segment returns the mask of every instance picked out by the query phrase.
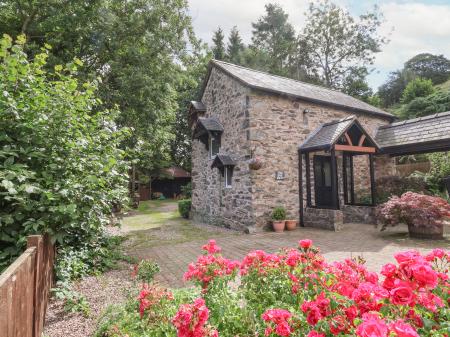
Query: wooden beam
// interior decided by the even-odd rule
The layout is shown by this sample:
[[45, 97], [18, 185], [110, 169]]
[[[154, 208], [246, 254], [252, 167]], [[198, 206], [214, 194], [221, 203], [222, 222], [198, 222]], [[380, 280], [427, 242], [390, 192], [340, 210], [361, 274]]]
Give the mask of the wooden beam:
[[307, 207], [311, 207], [312, 203], [311, 202], [311, 187], [310, 176], [311, 178], [310, 169], [310, 162], [309, 153], [305, 153], [305, 159], [306, 177], [306, 184], [307, 202]]
[[371, 188], [371, 192], [372, 206], [375, 206], [376, 202], [376, 190], [375, 179], [374, 164], [373, 155], [369, 153], [370, 176]]
[[344, 135], [347, 141], [348, 145], [352, 146], [353, 145], [352, 141], [347, 132], [346, 131]]
[[350, 163], [349, 162], [350, 168], [350, 204], [353, 205], [355, 204], [355, 198], [354, 179], [353, 156], [354, 155], [350, 153], [349, 155]]
[[344, 151], [343, 153], [343, 166], [342, 164], [343, 172], [342, 170], [343, 176], [343, 182], [344, 200], [344, 204], [348, 204], [348, 192], [347, 183], [348, 185], [347, 178], [347, 155]]
[[366, 135], [364, 134], [362, 134], [359, 140], [358, 145], [358, 146], [362, 146], [366, 138]]
[[299, 213], [300, 219], [299, 223], [301, 227], [304, 227], [304, 223], [303, 204], [303, 184], [302, 155], [301, 151], [299, 149], [298, 154], [298, 171], [299, 201]]
[[334, 148], [336, 149], [334, 150], [346, 151], [350, 152], [369, 153], [374, 153], [376, 152], [376, 148], [374, 147], [354, 146], [344, 145], [336, 144]]
[[339, 209], [338, 185], [337, 172], [337, 166], [335, 149], [333, 147], [330, 152], [331, 160], [331, 175], [332, 181], [331, 179], [332, 195], [333, 205], [335, 209]]

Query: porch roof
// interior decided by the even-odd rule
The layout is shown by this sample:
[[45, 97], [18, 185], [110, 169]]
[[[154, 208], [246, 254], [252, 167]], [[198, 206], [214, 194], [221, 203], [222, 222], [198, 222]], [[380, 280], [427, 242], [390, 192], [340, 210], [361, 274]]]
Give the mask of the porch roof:
[[213, 133], [221, 133], [225, 130], [224, 129], [221, 123], [215, 118], [209, 118], [199, 117], [197, 123], [195, 127], [193, 135], [194, 138], [198, 138], [204, 135], [204, 134]]
[[378, 148], [376, 143], [364, 129], [355, 116], [353, 115], [343, 119], [323, 124], [314, 130], [299, 147], [299, 150], [303, 152], [307, 152], [323, 150], [330, 150], [338, 141], [353, 125], [356, 125], [366, 137], [373, 147]]
[[216, 167], [221, 168], [225, 166], [235, 166], [236, 164], [236, 163], [231, 157], [231, 156], [223, 154], [217, 154], [211, 166], [211, 168], [212, 168]]
[[381, 148], [381, 152], [386, 154], [397, 155], [442, 151], [450, 150], [450, 111], [427, 116], [398, 122], [385, 126], [379, 128], [375, 138]]

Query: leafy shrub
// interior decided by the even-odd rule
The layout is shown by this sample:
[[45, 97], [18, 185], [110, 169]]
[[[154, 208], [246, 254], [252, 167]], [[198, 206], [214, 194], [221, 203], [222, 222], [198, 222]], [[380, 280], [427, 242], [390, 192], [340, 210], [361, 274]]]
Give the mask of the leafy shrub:
[[134, 273], [137, 279], [145, 283], [150, 283], [153, 281], [154, 277], [160, 270], [159, 265], [155, 262], [148, 260], [142, 260], [139, 264], [135, 266], [135, 268]]
[[406, 192], [400, 197], [395, 196], [385, 203], [379, 206], [377, 210], [377, 219], [383, 224], [382, 231], [389, 225], [394, 226], [403, 223], [411, 226], [420, 227], [428, 227], [443, 226], [442, 219], [450, 217], [450, 204], [445, 200], [439, 197], [430, 196], [411, 192]]
[[427, 192], [427, 187], [425, 181], [423, 177], [417, 176], [404, 177], [394, 176], [388, 176], [377, 179], [376, 198], [377, 203], [383, 203], [387, 201], [390, 197], [395, 196], [399, 196], [408, 191], [423, 193]]
[[432, 193], [437, 194], [444, 189], [444, 185], [443, 178], [450, 176], [450, 152], [439, 152], [435, 153], [427, 154], [427, 157], [430, 162], [431, 167], [429, 172], [424, 175], [424, 178], [428, 186], [428, 188]]
[[280, 221], [286, 219], [286, 211], [284, 207], [280, 206], [278, 206], [273, 209], [271, 217], [273, 220]]
[[[348, 259], [343, 262], [326, 263], [318, 249], [312, 246], [312, 240], [300, 240], [298, 249], [285, 249], [273, 254], [259, 250], [248, 253], [241, 262], [231, 261], [221, 255], [221, 248], [213, 241], [203, 247], [203, 253], [196, 262], [190, 265], [185, 277], [201, 286], [201, 291], [191, 289], [171, 292], [153, 285], [143, 285], [138, 296], [131, 298], [125, 307], [112, 307], [102, 319], [96, 336], [196, 336], [200, 337], [233, 336], [287, 336], [330, 337], [334, 336], [387, 337], [447, 336], [450, 325], [448, 318], [450, 308], [448, 274], [450, 263], [450, 253], [438, 248], [424, 256], [414, 250], [394, 254], [396, 264], [389, 263], [383, 266], [380, 275], [366, 269], [363, 259]], [[240, 275], [237, 286], [238, 270]]]
[[178, 201], [178, 208], [180, 215], [184, 218], [189, 218], [189, 214], [191, 210], [191, 200], [189, 199], [185, 199], [187, 200], [182, 200]]
[[421, 78], [417, 78], [408, 83], [408, 84], [403, 92], [402, 97], [402, 103], [408, 103], [416, 98], [421, 97], [425, 97], [431, 94], [435, 91], [432, 81], [428, 79]]
[[444, 112], [450, 110], [450, 90], [439, 90], [434, 93], [428, 96], [424, 97], [417, 97], [407, 104], [403, 105], [396, 113], [403, 119], [407, 119], [426, 116], [436, 113]]
[[[174, 289], [170, 292], [174, 300], [170, 300], [168, 296], [162, 296], [158, 295], [154, 297], [157, 301], [144, 309], [140, 307], [140, 302], [145, 299], [150, 299], [146, 296], [141, 296], [143, 288], [141, 291], [129, 297], [125, 305], [117, 305], [108, 307], [99, 319], [98, 328], [94, 337], [119, 337], [127, 335], [131, 337], [152, 336], [176, 336], [176, 329], [170, 320], [175, 316], [180, 305], [184, 303], [189, 303], [199, 296], [198, 290], [193, 288], [185, 289]], [[157, 287], [148, 294], [156, 294], [157, 292], [166, 293], [165, 289]], [[141, 318], [140, 310], [143, 309], [145, 315]]]
[[9, 265], [25, 246], [27, 234], [47, 233], [62, 247], [94, 249], [102, 238], [104, 225], [108, 223], [113, 204], [119, 204], [125, 200], [127, 193], [127, 166], [124, 160], [124, 153], [118, 146], [126, 136], [126, 132], [117, 128], [114, 122], [118, 112], [114, 110], [104, 110], [96, 95], [96, 82], [80, 83], [75, 77], [82, 62], [77, 60], [65, 66], [56, 66], [54, 71], [47, 70], [46, 61], [50, 54], [50, 47], [46, 46], [32, 61], [28, 61], [24, 49], [25, 37], [21, 35], [13, 45], [11, 37], [5, 36], [0, 40], [0, 259], [0, 270]]
[[192, 196], [192, 183], [190, 182], [183, 186], [181, 186], [181, 191], [184, 197], [188, 199], [190, 199]]

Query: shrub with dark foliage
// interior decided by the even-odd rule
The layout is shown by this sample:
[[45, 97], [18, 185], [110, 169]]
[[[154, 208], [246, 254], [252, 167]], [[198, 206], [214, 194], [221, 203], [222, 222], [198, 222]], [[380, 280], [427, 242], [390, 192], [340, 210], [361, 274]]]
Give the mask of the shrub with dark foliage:
[[178, 203], [178, 208], [180, 215], [184, 218], [189, 218], [189, 214], [191, 209], [191, 200], [189, 199], [185, 199], [187, 200], [180, 200]]

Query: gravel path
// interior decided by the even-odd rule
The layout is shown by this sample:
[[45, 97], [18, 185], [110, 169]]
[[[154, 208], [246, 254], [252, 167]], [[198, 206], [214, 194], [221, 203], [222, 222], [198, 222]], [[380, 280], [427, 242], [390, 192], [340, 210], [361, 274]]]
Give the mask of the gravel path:
[[75, 285], [75, 290], [86, 297], [89, 304], [90, 312], [88, 318], [79, 313], [68, 313], [64, 311], [63, 305], [63, 301], [51, 299], [47, 312], [44, 336], [55, 337], [85, 337], [90, 336], [95, 332], [97, 319], [103, 310], [110, 304], [116, 304], [124, 301], [128, 292], [132, 286], [131, 269], [129, 264], [121, 264], [120, 269], [107, 272], [99, 276], [86, 277]]

